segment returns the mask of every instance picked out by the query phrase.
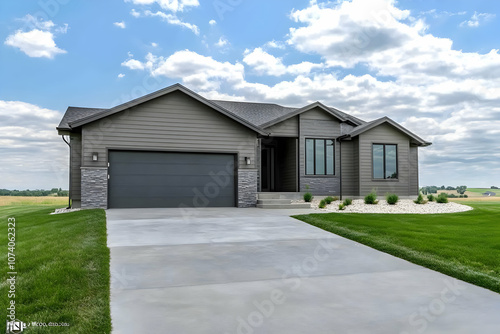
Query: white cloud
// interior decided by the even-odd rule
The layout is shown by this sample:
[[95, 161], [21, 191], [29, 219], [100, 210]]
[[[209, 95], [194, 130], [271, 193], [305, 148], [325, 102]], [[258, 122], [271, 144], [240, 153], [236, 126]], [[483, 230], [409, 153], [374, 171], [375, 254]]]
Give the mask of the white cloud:
[[114, 22], [113, 24], [118, 27], [122, 29], [125, 29], [126, 27], [126, 25], [124, 21], [120, 21], [122, 22]]
[[487, 22], [491, 20], [496, 16], [495, 14], [485, 13], [480, 13], [474, 12], [474, 13], [471, 18], [460, 23], [460, 26], [463, 27], [465, 26], [473, 28], [479, 27], [482, 24]]
[[0, 153], [3, 158], [0, 167], [0, 173], [2, 177], [0, 188], [15, 189], [26, 189], [28, 184], [31, 189], [40, 188], [49, 189], [55, 187], [61, 187], [68, 190], [68, 148], [57, 134], [56, 127], [63, 115], [56, 111], [44, 108], [28, 103], [17, 101], [0, 101]]
[[133, 59], [129, 59], [121, 63], [121, 65], [126, 67], [132, 70], [143, 70], [145, 69], [145, 65], [141, 62], [137, 60]]
[[217, 43], [214, 44], [218, 47], [223, 47], [229, 45], [229, 41], [224, 37], [220, 37]]
[[134, 9], [132, 9], [130, 13], [131, 15], [137, 18], [141, 16], [141, 13], [137, 11]]
[[251, 67], [259, 74], [263, 74], [275, 76], [280, 76], [286, 74], [294, 74], [292, 75], [306, 74], [310, 73], [312, 69], [324, 67], [322, 64], [316, 64], [309, 62], [304, 62], [288, 66], [284, 65], [281, 58], [278, 58], [266, 52], [261, 48], [257, 48], [252, 51], [248, 50], [245, 51], [243, 61], [244, 62]]
[[149, 10], [147, 10], [142, 13], [142, 15], [152, 17], [159, 17], [163, 20], [167, 22], [168, 24], [180, 26], [187, 29], [191, 30], [194, 34], [199, 35], [199, 28], [194, 24], [189, 23], [181, 20], [174, 14], [167, 14], [161, 11], [153, 12]]
[[272, 40], [272, 41], [267, 42], [264, 46], [269, 48], [284, 49], [286, 48], [285, 44], [283, 42], [279, 41]]
[[150, 5], [157, 4], [165, 10], [168, 10], [172, 12], [181, 12], [191, 7], [197, 7], [200, 5], [198, 0], [125, 0], [125, 2], [130, 2], [137, 5]]
[[19, 48], [23, 52], [30, 57], [39, 57], [54, 58], [54, 55], [66, 53], [66, 51], [57, 47], [54, 40], [54, 36], [51, 32], [35, 29], [28, 32], [17, 31], [13, 34], [8, 36], [4, 43], [7, 45]]
[[157, 46], [158, 48], [158, 43], [153, 42], [152, 41], [151, 46], [156, 48]]
[[39, 57], [54, 58], [55, 55], [65, 53], [67, 52], [57, 46], [54, 40], [54, 33], [66, 33], [68, 29], [68, 24], [58, 27], [51, 21], [39, 20], [29, 14], [19, 20], [24, 22], [25, 24], [24, 28], [30, 31], [25, 31], [21, 29], [8, 36], [4, 42], [5, 45], [16, 47], [30, 57]]
[[121, 73], [120, 74], [119, 73], [117, 77], [119, 78], [121, 78], [125, 77], [125, 74]]
[[217, 22], [213, 19], [209, 21], [209, 25], [213, 26], [217, 24]]

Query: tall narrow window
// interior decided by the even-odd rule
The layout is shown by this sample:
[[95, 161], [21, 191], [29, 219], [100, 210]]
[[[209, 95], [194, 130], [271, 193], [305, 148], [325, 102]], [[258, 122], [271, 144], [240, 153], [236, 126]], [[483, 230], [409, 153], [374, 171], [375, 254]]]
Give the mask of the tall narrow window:
[[397, 151], [397, 145], [391, 144], [373, 144], [372, 151], [373, 177], [375, 179], [398, 179]]
[[335, 140], [327, 139], [306, 139], [306, 175], [335, 175], [335, 166], [334, 155], [335, 149]]

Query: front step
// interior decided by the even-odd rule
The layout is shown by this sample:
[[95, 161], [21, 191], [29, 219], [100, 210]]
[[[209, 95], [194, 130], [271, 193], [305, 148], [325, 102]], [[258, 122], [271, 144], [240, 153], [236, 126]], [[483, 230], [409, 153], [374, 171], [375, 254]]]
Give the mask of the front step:
[[307, 203], [293, 203], [295, 204], [289, 203], [291, 204], [257, 204], [257, 208], [270, 209], [310, 209], [311, 205]]
[[297, 200], [302, 198], [302, 195], [299, 193], [258, 193], [257, 207], [267, 209], [302, 209], [311, 208], [310, 203], [292, 203], [292, 200]]

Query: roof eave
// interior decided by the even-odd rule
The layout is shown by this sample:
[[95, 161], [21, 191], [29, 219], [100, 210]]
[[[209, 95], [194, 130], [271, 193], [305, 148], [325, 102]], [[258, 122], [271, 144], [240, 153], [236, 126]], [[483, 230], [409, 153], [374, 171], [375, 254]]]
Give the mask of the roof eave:
[[69, 125], [72, 128], [76, 128], [86, 124], [114, 114], [127, 109], [161, 96], [171, 93], [175, 91], [180, 91], [206, 105], [220, 112], [230, 118], [260, 134], [267, 135], [267, 133], [260, 128], [233, 114], [224, 108], [218, 105], [183, 86], [177, 83], [173, 85], [160, 90], [135, 99], [130, 101], [106, 110], [100, 113], [86, 117], [76, 121], [70, 122]]

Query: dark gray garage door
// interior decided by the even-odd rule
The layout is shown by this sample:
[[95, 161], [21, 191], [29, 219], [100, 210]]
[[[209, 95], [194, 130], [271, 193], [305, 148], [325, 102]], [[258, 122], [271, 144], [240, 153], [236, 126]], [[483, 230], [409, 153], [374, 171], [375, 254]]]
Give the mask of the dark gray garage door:
[[226, 154], [177, 153], [130, 151], [109, 151], [109, 179], [108, 183], [109, 199], [108, 207], [114, 208], [193, 207], [235, 207], [235, 186], [234, 163], [235, 155]]

